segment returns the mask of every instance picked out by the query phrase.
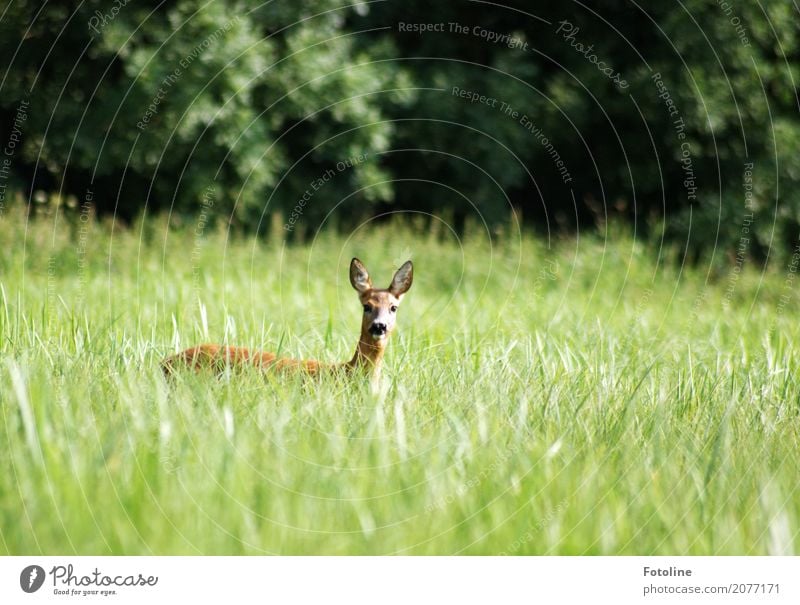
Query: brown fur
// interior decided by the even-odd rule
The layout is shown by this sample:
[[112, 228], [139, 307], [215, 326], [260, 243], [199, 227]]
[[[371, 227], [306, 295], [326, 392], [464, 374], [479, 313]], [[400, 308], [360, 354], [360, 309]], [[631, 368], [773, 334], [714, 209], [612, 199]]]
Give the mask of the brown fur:
[[[334, 364], [324, 363], [313, 360], [299, 360], [287, 358], [279, 358], [273, 353], [232, 346], [205, 344], [190, 348], [167, 358], [162, 363], [162, 369], [168, 377], [181, 367], [196, 370], [208, 369], [221, 373], [225, 368], [249, 366], [264, 370], [300, 372], [313, 376], [323, 373], [342, 370], [348, 373], [356, 369], [366, 369], [378, 374], [382, 362], [389, 336], [393, 329], [396, 309], [406, 291], [410, 288], [413, 277], [413, 268], [409, 260], [396, 273], [389, 289], [375, 289], [363, 264], [355, 258], [351, 261], [350, 274], [351, 285], [358, 291], [361, 304], [370, 307], [370, 312], [365, 311], [362, 319], [361, 332], [354, 355], [349, 362]], [[374, 339], [369, 329], [379, 318], [386, 327], [385, 337]]]
[[190, 368], [195, 370], [210, 369], [221, 372], [228, 366], [232, 367], [249, 365], [262, 369], [302, 369], [313, 376], [319, 372], [323, 365], [316, 361], [303, 361], [291, 359], [278, 359], [275, 354], [269, 352], [255, 351], [242, 347], [228, 346], [213, 344], [202, 344], [195, 347], [189, 348], [164, 360], [162, 366], [166, 374], [172, 374], [177, 368], [182, 367]]

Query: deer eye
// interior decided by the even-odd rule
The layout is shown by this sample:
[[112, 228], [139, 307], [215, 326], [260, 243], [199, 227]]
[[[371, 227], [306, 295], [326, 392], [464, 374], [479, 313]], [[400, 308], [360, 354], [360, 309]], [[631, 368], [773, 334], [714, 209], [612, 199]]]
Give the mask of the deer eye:
[[397, 307], [396, 305], [392, 305], [390, 308], [390, 310], [393, 314], [394, 313], [397, 311]]
[[363, 307], [365, 313], [369, 313], [372, 311], [372, 307], [368, 304], [364, 304]]

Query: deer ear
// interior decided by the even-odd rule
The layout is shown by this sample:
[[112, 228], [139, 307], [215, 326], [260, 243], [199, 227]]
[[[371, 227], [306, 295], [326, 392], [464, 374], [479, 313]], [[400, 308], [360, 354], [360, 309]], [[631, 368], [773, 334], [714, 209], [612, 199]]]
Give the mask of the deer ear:
[[410, 289], [413, 281], [413, 266], [411, 261], [409, 260], [398, 269], [394, 276], [391, 284], [389, 290], [394, 296], [399, 298]]
[[350, 265], [350, 282], [354, 289], [361, 293], [371, 288], [372, 286], [372, 282], [366, 269], [359, 259], [353, 258]]

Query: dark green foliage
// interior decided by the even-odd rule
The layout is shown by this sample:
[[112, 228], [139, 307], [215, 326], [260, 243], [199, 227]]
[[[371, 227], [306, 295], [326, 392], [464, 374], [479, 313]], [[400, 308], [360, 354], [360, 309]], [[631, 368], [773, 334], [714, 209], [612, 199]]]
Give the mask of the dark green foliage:
[[[90, 28], [96, 14], [110, 15], [109, 3], [87, 1], [75, 13], [63, 6], [34, 16], [37, 3], [17, 3], [3, 20], [2, 56], [12, 57], [19, 43], [20, 52], [10, 64], [10, 75], [3, 87], [3, 109], [12, 116], [19, 98], [32, 99], [26, 131], [26, 168], [38, 164], [31, 187], [84, 197], [88, 188], [100, 210], [130, 216], [143, 208], [191, 211], [203, 204], [253, 229], [276, 205], [291, 208], [308, 187], [336, 163], [361, 154], [372, 157], [389, 145], [391, 127], [380, 123], [381, 108], [399, 99], [400, 94], [375, 92], [396, 87], [391, 70], [370, 66], [342, 27], [346, 2], [336, 1], [295, 3], [276, 10], [250, 11], [245, 3], [213, 2], [202, 7], [188, 1], [166, 4], [131, 2], [121, 7], [114, 18]], [[391, 199], [391, 188], [380, 184], [386, 177], [374, 162], [365, 162], [356, 169], [340, 171], [325, 187], [324, 197], [308, 208], [307, 217], [324, 215], [331, 203], [357, 187], [370, 187], [358, 200]], [[20, 45], [20, 35], [32, 21], [35, 26]], [[305, 23], [297, 20], [317, 14]]]
[[[250, 230], [260, 230], [278, 208], [290, 230], [311, 231], [327, 221], [345, 225], [392, 210], [424, 211], [460, 221], [478, 215], [489, 224], [507, 221], [511, 206], [544, 231], [603, 226], [610, 217], [635, 223], [636, 233], [688, 242], [690, 258], [711, 251], [719, 259], [761, 258], [789, 251], [800, 233], [800, 158], [798, 154], [798, 16], [792, 4], [777, 0], [755, 3], [703, 0], [643, 5], [613, 0], [584, 4], [388, 1], [353, 5], [343, 0], [265, 3], [130, 2], [113, 4], [96, 1], [53, 4], [13, 1], [0, 21], [0, 50], [7, 68], [0, 86], [0, 120], [6, 142], [21, 98], [31, 101], [21, 151], [14, 157], [13, 176], [21, 187], [83, 198], [89, 189], [99, 211], [131, 217], [143, 209], [214, 214]], [[452, 93], [455, 88], [487, 97], [483, 104]], [[441, 24], [436, 31], [408, 31], [408, 24]], [[752, 182], [744, 183], [751, 163]]]

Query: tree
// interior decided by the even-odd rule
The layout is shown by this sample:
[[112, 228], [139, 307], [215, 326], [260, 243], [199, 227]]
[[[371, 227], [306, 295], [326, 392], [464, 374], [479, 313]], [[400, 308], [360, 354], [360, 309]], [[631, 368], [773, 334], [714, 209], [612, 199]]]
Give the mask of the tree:
[[30, 100], [23, 149], [13, 168], [31, 187], [84, 197], [89, 188], [100, 210], [132, 216], [142, 209], [196, 212], [202, 204], [243, 227], [261, 231], [265, 216], [281, 208], [288, 231], [312, 229], [331, 220], [350, 222], [395, 208], [479, 218], [489, 224], [507, 221], [511, 207], [544, 232], [603, 226], [609, 218], [631, 222], [637, 234], [689, 243], [689, 254], [723, 250], [737, 263], [745, 256], [765, 258], [774, 246], [788, 251], [800, 235], [800, 159], [795, 152], [800, 134], [797, 87], [798, 23], [790, 5], [779, 0], [735, 5], [726, 0], [692, 0], [648, 6], [621, 0], [576, 4], [393, 1], [349, 4], [341, 0], [266, 3], [255, 8], [240, 2], [123, 2], [111, 5], [92, 0], [39, 8], [34, 2], [13, 2], [1, 22], [0, 48], [10, 64], [0, 85], [0, 105], [6, 140], [20, 99]]
[[[384, 91], [399, 88], [393, 73], [357, 51], [344, 26], [345, 1], [303, 2], [251, 10], [239, 2], [123, 3], [112, 5], [95, 1], [38, 10], [35, 3], [16, 3], [4, 21], [3, 55], [13, 57], [3, 89], [3, 109], [9, 113], [20, 99], [30, 99], [25, 161], [31, 170], [31, 189], [55, 190], [82, 198], [90, 192], [99, 210], [129, 217], [146, 209], [192, 211], [202, 204], [246, 227], [257, 228], [266, 212], [293, 208], [309, 188], [334, 171], [315, 201], [302, 209], [308, 222], [324, 216], [331, 202], [360, 187], [351, 204], [392, 197], [382, 168], [371, 159], [389, 145], [392, 125], [381, 122], [381, 106], [402, 100], [403, 94]], [[369, 161], [352, 160], [366, 155]]]

